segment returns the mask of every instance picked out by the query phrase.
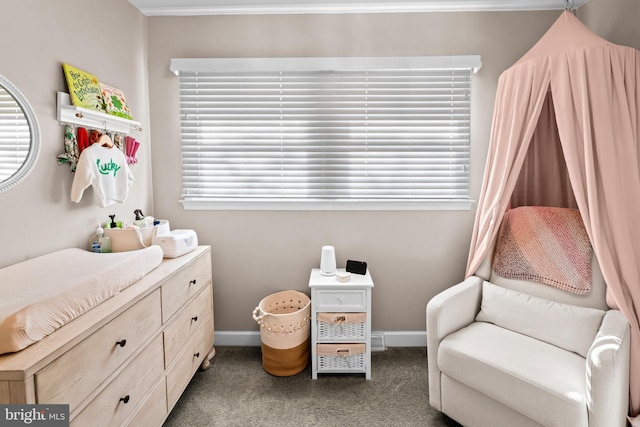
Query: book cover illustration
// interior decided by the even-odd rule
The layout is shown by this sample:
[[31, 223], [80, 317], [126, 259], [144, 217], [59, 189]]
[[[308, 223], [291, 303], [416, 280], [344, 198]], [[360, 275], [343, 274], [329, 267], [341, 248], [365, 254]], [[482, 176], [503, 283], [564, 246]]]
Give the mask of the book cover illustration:
[[102, 96], [98, 79], [93, 75], [68, 64], [64, 63], [63, 68], [71, 100], [73, 105], [85, 108], [104, 112]]
[[100, 82], [101, 93], [104, 103], [105, 111], [109, 114], [127, 119], [132, 119], [131, 113], [124, 94], [122, 90]]

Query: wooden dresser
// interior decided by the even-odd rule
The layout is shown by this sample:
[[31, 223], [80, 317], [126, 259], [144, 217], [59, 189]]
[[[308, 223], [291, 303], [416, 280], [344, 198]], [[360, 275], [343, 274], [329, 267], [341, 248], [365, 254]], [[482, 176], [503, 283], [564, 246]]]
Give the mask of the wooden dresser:
[[177, 258], [164, 260], [157, 268], [135, 283], [40, 341], [19, 352], [0, 356], [0, 404], [69, 404], [70, 426], [161, 426], [199, 366], [206, 370], [214, 353], [213, 292], [210, 246], [199, 246], [196, 250]]

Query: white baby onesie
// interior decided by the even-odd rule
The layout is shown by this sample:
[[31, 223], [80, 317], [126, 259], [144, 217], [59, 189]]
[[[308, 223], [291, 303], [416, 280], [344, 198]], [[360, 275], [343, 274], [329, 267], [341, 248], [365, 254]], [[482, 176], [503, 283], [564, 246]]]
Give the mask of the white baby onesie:
[[127, 164], [125, 155], [116, 147], [104, 147], [97, 142], [83, 150], [78, 161], [71, 190], [71, 201], [79, 203], [85, 189], [92, 185], [101, 206], [105, 207], [115, 203], [122, 203], [126, 200], [129, 189], [134, 179], [133, 175]]

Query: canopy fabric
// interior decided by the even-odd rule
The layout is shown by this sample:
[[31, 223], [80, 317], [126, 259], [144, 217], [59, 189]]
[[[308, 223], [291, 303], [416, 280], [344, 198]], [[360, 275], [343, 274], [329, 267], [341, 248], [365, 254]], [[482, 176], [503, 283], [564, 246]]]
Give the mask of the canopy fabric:
[[498, 84], [487, 162], [477, 210], [467, 266], [466, 277], [472, 275], [486, 256], [496, 238], [503, 214], [510, 204], [578, 207], [607, 284], [609, 305], [622, 311], [631, 326], [630, 410], [632, 417], [640, 413], [640, 230], [637, 223], [640, 212], [640, 51], [611, 43], [593, 33], [569, 11], [564, 11], [547, 33], [518, 61], [501, 75]]

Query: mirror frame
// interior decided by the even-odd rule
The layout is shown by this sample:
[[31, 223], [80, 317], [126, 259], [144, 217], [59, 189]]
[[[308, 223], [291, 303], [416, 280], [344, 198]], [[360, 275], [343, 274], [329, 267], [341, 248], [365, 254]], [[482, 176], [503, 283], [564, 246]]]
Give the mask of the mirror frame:
[[29, 151], [22, 165], [18, 168], [16, 172], [8, 178], [0, 183], [0, 193], [10, 190], [26, 178], [33, 169], [38, 159], [41, 147], [39, 123], [33, 109], [26, 98], [16, 86], [4, 76], [0, 74], [0, 84], [14, 99], [20, 107], [25, 115], [30, 131], [30, 144]]

